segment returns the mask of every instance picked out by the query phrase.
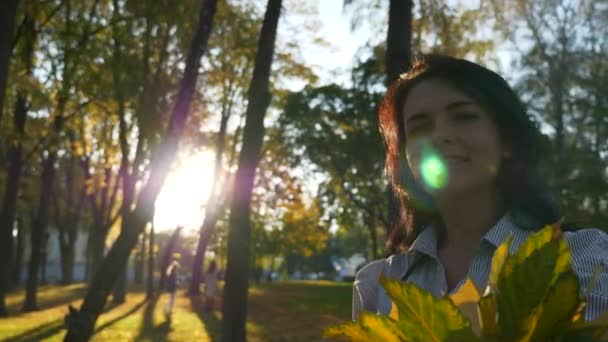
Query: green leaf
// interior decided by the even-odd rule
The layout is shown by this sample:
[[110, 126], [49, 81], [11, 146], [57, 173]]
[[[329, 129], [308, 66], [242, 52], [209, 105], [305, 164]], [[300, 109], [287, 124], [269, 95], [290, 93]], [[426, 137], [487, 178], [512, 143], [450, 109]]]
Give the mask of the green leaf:
[[414, 284], [407, 283], [387, 278], [382, 275], [380, 281], [387, 294], [398, 307], [400, 320], [396, 321], [397, 326], [405, 333], [408, 340], [417, 341], [444, 341], [448, 340], [473, 341], [477, 339], [471, 328], [471, 324], [448, 297], [436, 298], [429, 292], [419, 288]]
[[492, 291], [481, 298], [478, 304], [480, 320], [480, 328], [482, 336], [486, 337], [490, 337], [497, 336], [499, 332], [497, 306], [495, 295]]
[[541, 303], [558, 276], [570, 269], [570, 254], [566, 242], [561, 236], [559, 228], [553, 227], [548, 227], [532, 235], [522, 244], [514, 255], [507, 258], [498, 277], [497, 285], [498, 289], [496, 297], [498, 308], [499, 325], [503, 327], [501, 334], [507, 340], [513, 340], [525, 333], [524, 326], [524, 321], [528, 319], [533, 309]]
[[533, 315], [527, 320], [528, 325], [525, 329], [529, 332], [528, 335], [530, 341], [548, 341], [555, 337], [561, 336], [566, 330], [571, 317], [580, 303], [578, 277], [571, 271], [561, 274], [555, 284], [549, 291], [542, 304], [535, 310]]

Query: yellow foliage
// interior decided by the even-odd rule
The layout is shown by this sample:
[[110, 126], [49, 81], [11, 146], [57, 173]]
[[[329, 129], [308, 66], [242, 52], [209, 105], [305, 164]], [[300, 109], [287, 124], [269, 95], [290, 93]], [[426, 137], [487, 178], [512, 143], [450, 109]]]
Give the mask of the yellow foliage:
[[530, 236], [512, 256], [508, 253], [512, 238], [508, 238], [495, 252], [488, 286], [483, 296], [468, 277], [457, 292], [448, 297], [436, 298], [429, 292], [419, 288], [414, 284], [386, 278], [382, 274], [380, 283], [392, 301], [391, 311], [388, 317], [372, 319], [373, 314], [364, 312], [357, 321], [329, 329], [332, 336], [340, 335], [359, 340], [438, 341], [501, 341], [608, 340], [608, 311], [590, 323], [583, 320], [585, 304], [580, 295], [579, 281], [570, 264], [570, 251], [557, 225], [550, 225]]

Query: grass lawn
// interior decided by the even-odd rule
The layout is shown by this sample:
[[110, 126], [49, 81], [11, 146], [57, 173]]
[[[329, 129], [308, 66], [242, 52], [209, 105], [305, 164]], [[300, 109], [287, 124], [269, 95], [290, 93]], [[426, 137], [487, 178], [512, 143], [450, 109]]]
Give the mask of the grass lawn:
[[[325, 327], [348, 320], [350, 316], [351, 288], [350, 283], [319, 282], [284, 282], [254, 286], [250, 289], [247, 328], [249, 341], [322, 341], [322, 332]], [[166, 321], [164, 312], [168, 299], [168, 294], [163, 294], [155, 301], [144, 302], [144, 293], [136, 289], [128, 293], [126, 303], [115, 306], [109, 305], [98, 321], [93, 341], [219, 341], [221, 322], [221, 303], [217, 302], [217, 310], [211, 313], [203, 313], [201, 300], [192, 299], [180, 292], [177, 297], [171, 322]], [[68, 303], [78, 306], [85, 291], [84, 285], [78, 284], [67, 286], [45, 286], [40, 288], [38, 300], [41, 310], [29, 313], [18, 312], [25, 296], [22, 290], [9, 294], [7, 302], [12, 317], [0, 319], [0, 340], [13, 342], [22, 341], [61, 341], [65, 333], [63, 318], [66, 313]]]

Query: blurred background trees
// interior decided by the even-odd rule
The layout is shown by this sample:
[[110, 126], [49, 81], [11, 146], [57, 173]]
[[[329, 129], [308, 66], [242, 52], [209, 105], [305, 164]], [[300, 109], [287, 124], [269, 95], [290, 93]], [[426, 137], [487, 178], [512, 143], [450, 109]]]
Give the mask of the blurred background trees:
[[[362, 36], [356, 55], [332, 75], [310, 61], [309, 48], [330, 48], [337, 43], [321, 35], [314, 5], [284, 1], [268, 81], [270, 97], [257, 152], [243, 137], [266, 2], [224, 1], [219, 1], [206, 52], [201, 58], [190, 111], [173, 164], [167, 166], [167, 180], [154, 207], [125, 252], [131, 260], [120, 270], [114, 299], [120, 303], [127, 282], [147, 282], [150, 294], [157, 290], [169, 238], [178, 225], [184, 225], [173, 251], [180, 254], [191, 294], [199, 293], [202, 271], [212, 258], [225, 270], [229, 257], [229, 230], [242, 231], [244, 221], [233, 218], [237, 169], [243, 151], [260, 158], [252, 185], [249, 212], [251, 239], [244, 242], [251, 253], [232, 256], [254, 281], [294, 278], [348, 279], [363, 261], [381, 257], [391, 221], [382, 143], [377, 127], [377, 108], [387, 83], [410, 65], [410, 56], [428, 52], [446, 53], [480, 62], [501, 73], [516, 88], [545, 136], [547, 151], [543, 163], [544, 172], [568, 220], [580, 227], [603, 227], [607, 211], [608, 113], [608, 2], [591, 0], [491, 1], [345, 1], [341, 20], [350, 20], [353, 32]], [[122, 233], [134, 229], [129, 218], [150, 179], [156, 152], [162, 147], [184, 73], [190, 41], [197, 28], [199, 1], [84, 0], [3, 2], [0, 45], [0, 257], [7, 262], [0, 264], [0, 314], [6, 315], [4, 295], [19, 285], [28, 287], [24, 310], [36, 310], [37, 287], [42, 283], [93, 282], [109, 250]], [[188, 222], [179, 209], [194, 204], [196, 215]], [[193, 172], [186, 172], [187, 165], [196, 165]]]

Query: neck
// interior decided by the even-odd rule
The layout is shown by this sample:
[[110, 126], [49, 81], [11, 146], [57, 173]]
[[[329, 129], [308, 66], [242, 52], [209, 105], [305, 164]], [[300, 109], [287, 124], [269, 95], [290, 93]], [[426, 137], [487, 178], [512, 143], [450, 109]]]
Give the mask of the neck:
[[461, 250], [469, 250], [474, 251], [482, 238], [504, 213], [504, 204], [502, 198], [495, 189], [485, 189], [474, 193], [468, 193], [464, 196], [441, 200], [438, 200], [439, 210], [443, 222], [444, 232], [440, 248], [455, 248]]

